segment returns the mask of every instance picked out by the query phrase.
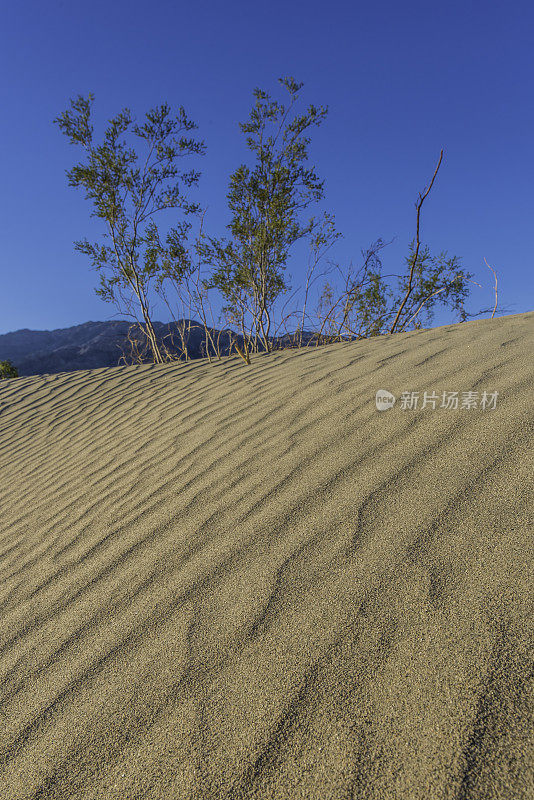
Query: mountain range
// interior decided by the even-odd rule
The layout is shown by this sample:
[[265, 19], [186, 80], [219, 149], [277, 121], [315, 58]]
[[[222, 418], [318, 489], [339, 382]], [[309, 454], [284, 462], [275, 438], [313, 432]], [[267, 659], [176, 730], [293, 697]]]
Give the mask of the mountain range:
[[[0, 335], [0, 360], [10, 360], [16, 367], [21, 376], [75, 371], [76, 370], [116, 366], [120, 363], [131, 363], [131, 346], [128, 339], [128, 332], [132, 326], [132, 322], [122, 321], [92, 321], [66, 328], [51, 330], [35, 330], [23, 329]], [[188, 355], [193, 359], [204, 357], [206, 352], [204, 331], [200, 323], [193, 320], [185, 320]], [[178, 354], [180, 338], [178, 332], [178, 323], [153, 322], [160, 345], [163, 341], [171, 353]], [[227, 330], [220, 331], [209, 329], [215, 339], [220, 334], [221, 351], [224, 355], [229, 353], [231, 332]]]
[[[51, 330], [38, 330], [22, 329], [0, 335], [0, 361], [7, 360], [12, 362], [21, 376], [56, 373], [115, 366], [126, 363], [133, 363], [131, 339], [143, 350], [144, 338], [128, 320], [92, 321], [66, 328]], [[184, 330], [188, 357], [194, 359], [206, 357], [206, 339], [203, 324], [193, 319], [169, 323], [153, 322], [159, 344], [178, 357], [181, 351], [180, 327]], [[229, 355], [233, 339], [242, 346], [243, 338], [228, 329], [209, 328], [213, 341], [219, 341], [221, 355]], [[275, 348], [288, 343], [289, 335], [270, 338]], [[302, 332], [303, 341], [307, 342], [314, 335], [309, 332]], [[145, 348], [144, 362], [151, 362]]]

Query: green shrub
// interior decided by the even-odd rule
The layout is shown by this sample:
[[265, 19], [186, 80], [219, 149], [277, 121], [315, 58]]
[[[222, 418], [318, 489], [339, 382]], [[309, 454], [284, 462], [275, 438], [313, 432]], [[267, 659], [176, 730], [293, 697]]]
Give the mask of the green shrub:
[[0, 380], [5, 379], [18, 377], [18, 371], [16, 367], [9, 360], [0, 361]]

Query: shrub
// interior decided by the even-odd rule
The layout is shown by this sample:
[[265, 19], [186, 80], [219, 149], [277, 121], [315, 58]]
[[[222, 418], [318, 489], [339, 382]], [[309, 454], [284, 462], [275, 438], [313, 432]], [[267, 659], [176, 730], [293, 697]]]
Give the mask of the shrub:
[[18, 372], [17, 368], [13, 365], [11, 361], [7, 360], [2, 360], [4, 361], [0, 361], [0, 379], [14, 378], [18, 377]]

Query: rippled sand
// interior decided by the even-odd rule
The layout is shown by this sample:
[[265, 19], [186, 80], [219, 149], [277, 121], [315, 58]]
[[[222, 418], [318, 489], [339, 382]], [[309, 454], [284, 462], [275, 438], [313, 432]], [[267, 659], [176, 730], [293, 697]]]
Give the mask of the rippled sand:
[[[534, 312], [307, 350], [258, 356], [248, 369], [237, 357], [221, 362], [109, 368], [4, 381], [0, 386], [0, 795], [3, 800], [98, 799], [227, 800], [521, 800], [534, 797], [532, 590], [534, 435]], [[499, 392], [495, 409], [426, 409], [376, 411], [374, 395], [378, 391]]]

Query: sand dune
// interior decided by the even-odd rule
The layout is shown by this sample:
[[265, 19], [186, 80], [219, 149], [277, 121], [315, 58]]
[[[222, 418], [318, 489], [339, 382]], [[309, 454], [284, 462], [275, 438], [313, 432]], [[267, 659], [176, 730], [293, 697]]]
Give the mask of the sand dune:
[[[533, 387], [534, 312], [301, 351], [258, 356], [249, 369], [237, 358], [220, 362], [108, 368], [5, 381], [0, 384], [0, 794], [1, 800], [142, 799], [493, 800], [534, 798], [532, 564], [534, 433]], [[401, 408], [399, 397], [405, 392], [452, 392], [499, 392], [495, 408]], [[376, 390], [387, 389], [399, 399], [391, 411], [376, 411]]]

